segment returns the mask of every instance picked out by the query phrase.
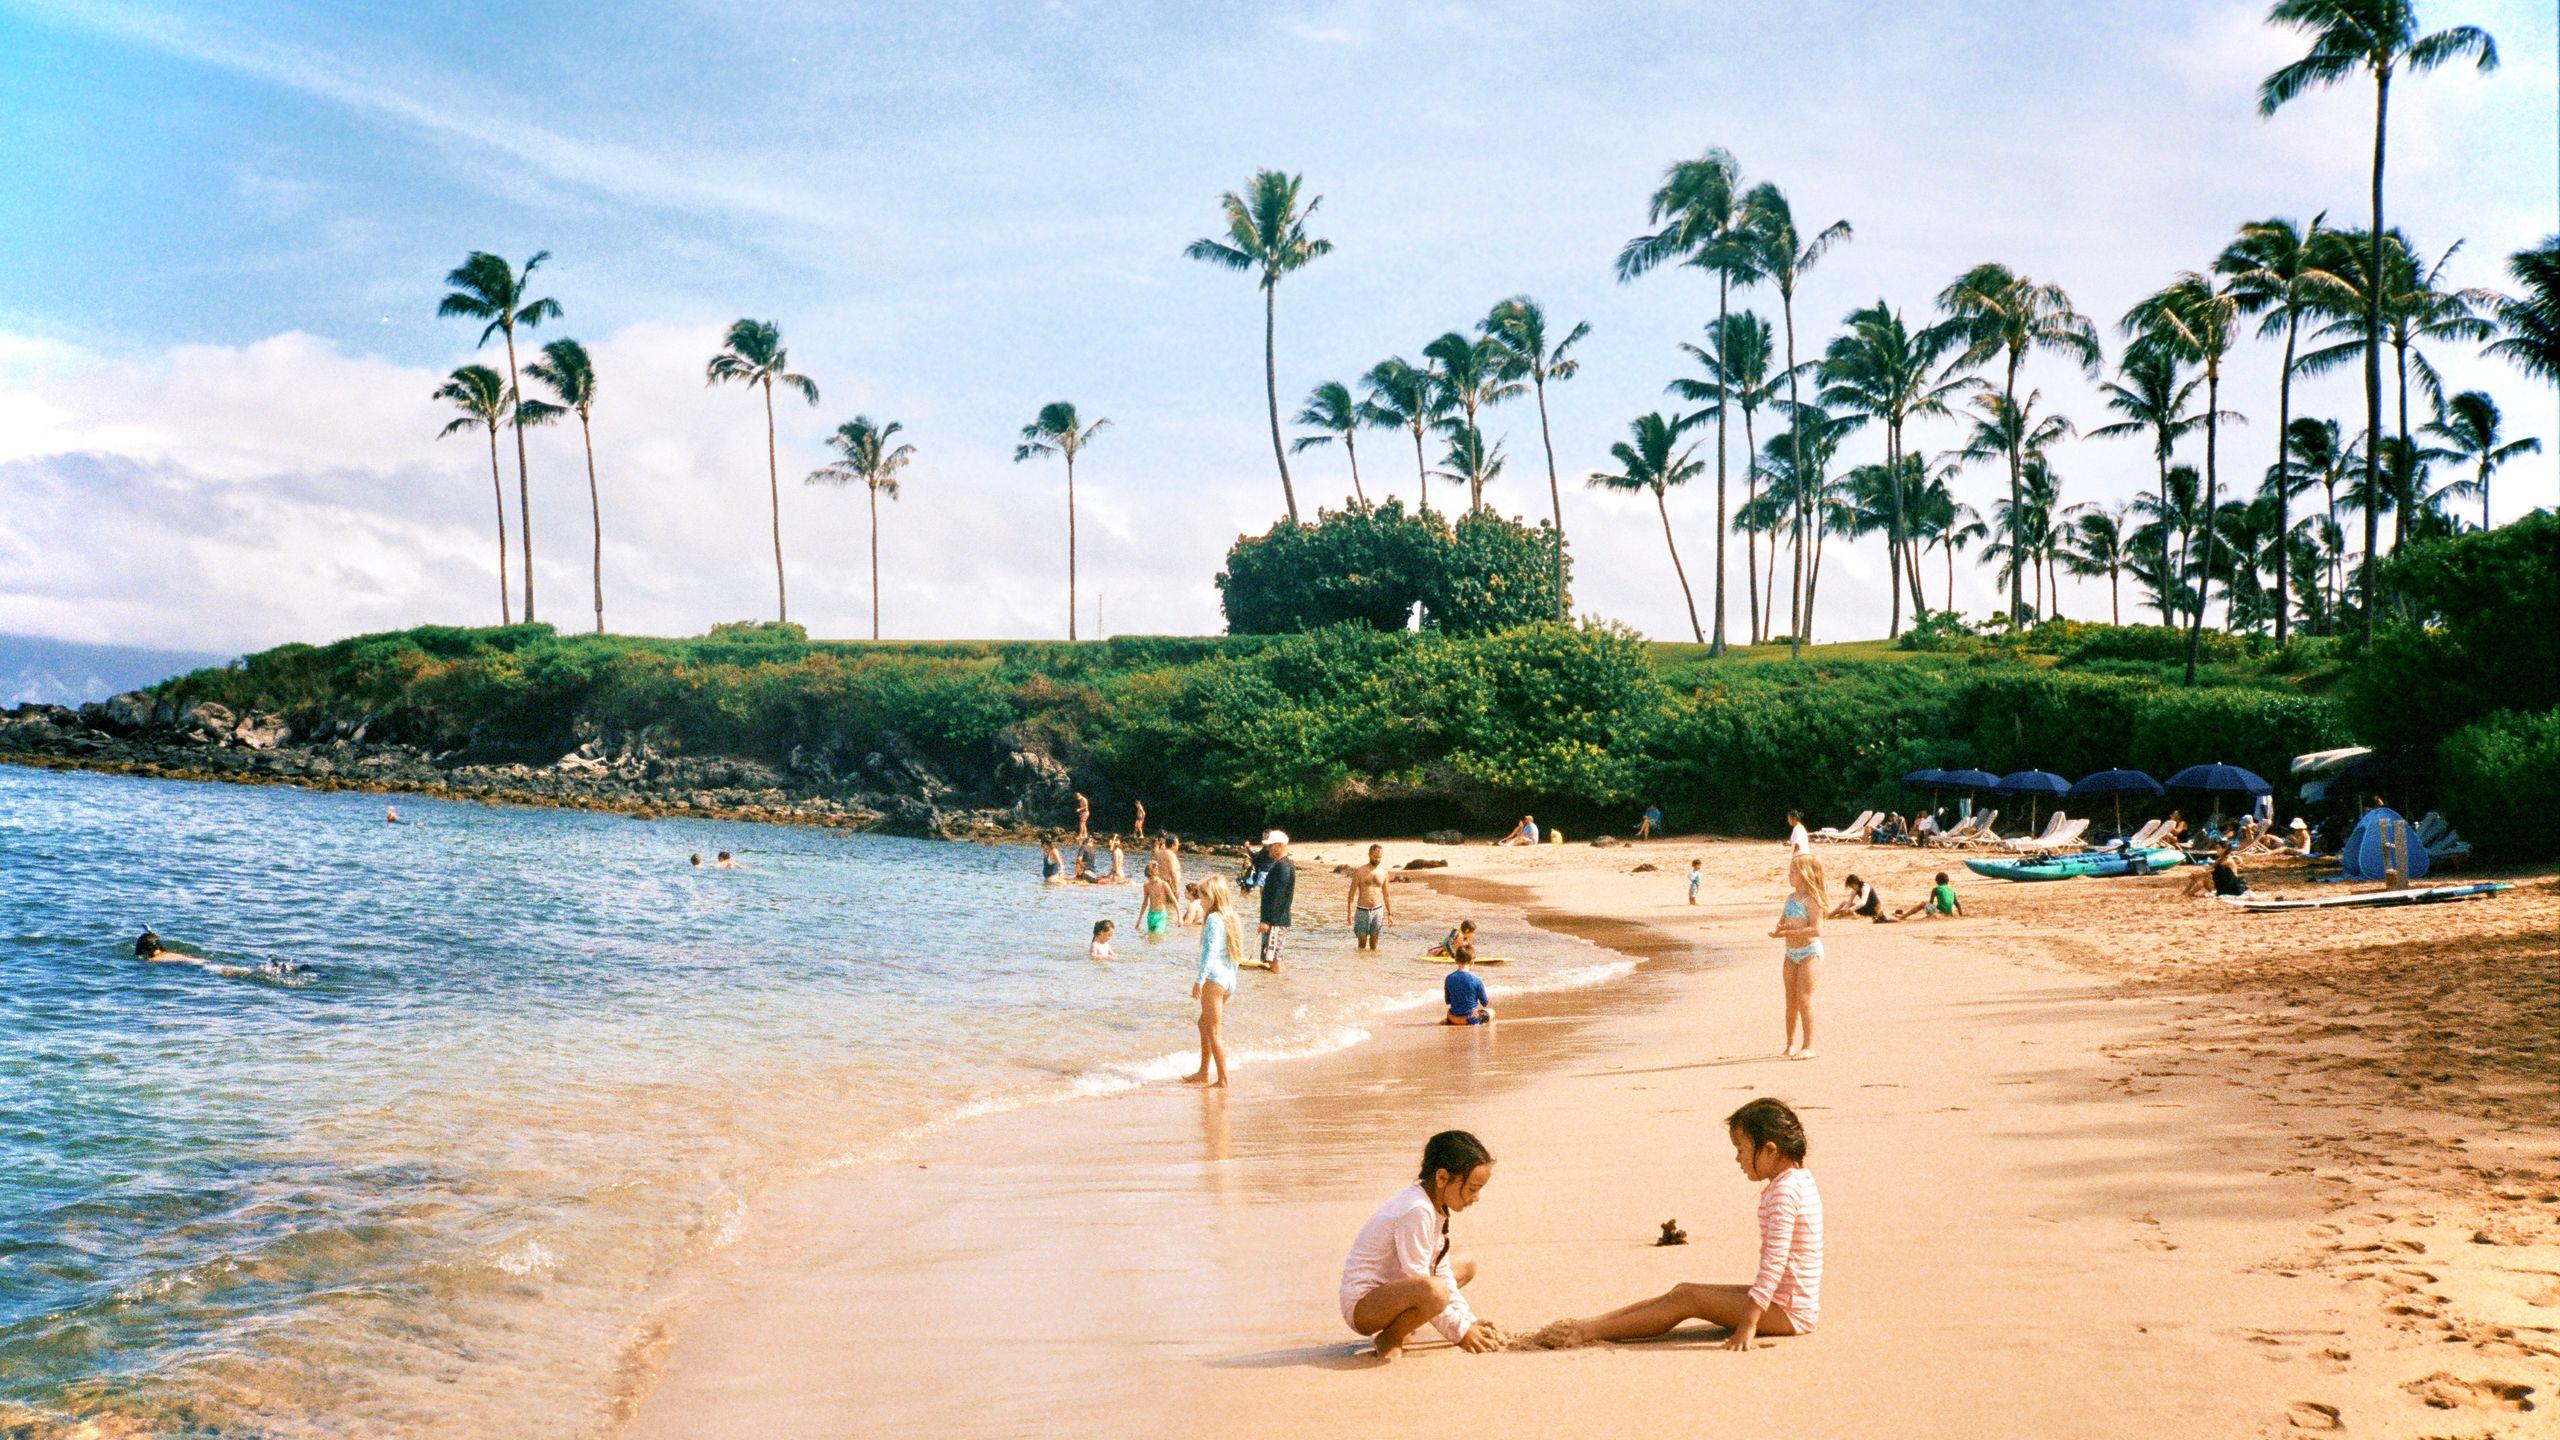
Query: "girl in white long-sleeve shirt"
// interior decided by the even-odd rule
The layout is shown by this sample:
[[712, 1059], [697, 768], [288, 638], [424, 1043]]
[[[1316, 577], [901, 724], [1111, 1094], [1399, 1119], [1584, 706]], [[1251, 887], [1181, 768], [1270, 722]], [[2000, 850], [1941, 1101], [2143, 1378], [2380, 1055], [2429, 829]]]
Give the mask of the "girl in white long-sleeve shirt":
[[1459, 1347], [1473, 1354], [1502, 1348], [1505, 1339], [1494, 1325], [1475, 1317], [1461, 1290], [1477, 1271], [1472, 1259], [1451, 1256], [1449, 1216], [1474, 1204], [1490, 1180], [1493, 1160], [1483, 1143], [1465, 1131], [1449, 1131], [1434, 1135], [1426, 1145], [1418, 1180], [1382, 1205], [1364, 1225], [1344, 1264], [1339, 1301], [1345, 1320], [1357, 1334], [1375, 1337], [1374, 1350], [1381, 1359], [1393, 1359], [1413, 1330], [1428, 1322]]
[[1751, 1350], [1758, 1335], [1809, 1335], [1817, 1325], [1823, 1261], [1823, 1215], [1820, 1194], [1803, 1163], [1808, 1148], [1800, 1118], [1782, 1101], [1764, 1097], [1749, 1102], [1727, 1119], [1737, 1165], [1749, 1179], [1765, 1182], [1758, 1208], [1759, 1263], [1753, 1284], [1681, 1284], [1662, 1295], [1593, 1318], [1559, 1321], [1536, 1333], [1531, 1343], [1550, 1348], [1661, 1335], [1692, 1318], [1731, 1329], [1724, 1349]]

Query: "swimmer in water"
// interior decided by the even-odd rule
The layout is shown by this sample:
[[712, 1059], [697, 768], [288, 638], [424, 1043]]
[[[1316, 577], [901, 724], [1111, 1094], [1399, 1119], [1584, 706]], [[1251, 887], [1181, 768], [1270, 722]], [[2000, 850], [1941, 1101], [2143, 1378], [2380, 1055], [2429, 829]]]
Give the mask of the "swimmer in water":
[[389, 824], [398, 824], [403, 823], [396, 810], [396, 806], [386, 806], [385, 822]]
[[714, 868], [723, 869], [738, 869], [743, 868], [732, 856], [730, 852], [724, 850], [718, 852]]
[[134, 943], [134, 954], [137, 959], [153, 963], [200, 963], [196, 957], [182, 954], [167, 949], [156, 933], [146, 928]]
[[703, 863], [702, 858], [698, 852], [693, 852], [690, 857], [690, 863], [691, 867], [697, 870], [701, 868]]

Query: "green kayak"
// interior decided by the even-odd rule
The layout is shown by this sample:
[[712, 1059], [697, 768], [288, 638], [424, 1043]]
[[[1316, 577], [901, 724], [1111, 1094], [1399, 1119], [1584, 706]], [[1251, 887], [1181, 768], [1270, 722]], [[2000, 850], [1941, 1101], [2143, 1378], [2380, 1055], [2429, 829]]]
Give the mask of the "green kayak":
[[2185, 862], [2185, 854], [2178, 849], [2165, 847], [2132, 852], [2110, 851], [2091, 852], [2040, 859], [2016, 860], [1966, 860], [1966, 867], [1981, 876], [2018, 881], [2047, 881], [2089, 877], [2098, 878], [2154, 873], [2171, 869]]

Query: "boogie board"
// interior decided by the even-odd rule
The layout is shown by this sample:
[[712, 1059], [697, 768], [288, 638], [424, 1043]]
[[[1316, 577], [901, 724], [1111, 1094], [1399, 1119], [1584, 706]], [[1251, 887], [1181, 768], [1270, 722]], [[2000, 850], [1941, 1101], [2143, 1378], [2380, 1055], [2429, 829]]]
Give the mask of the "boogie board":
[[2354, 907], [2376, 908], [2455, 901], [2488, 896], [2513, 887], [2505, 883], [2486, 882], [2473, 884], [2380, 891], [2309, 898], [2262, 897], [2249, 895], [2220, 897], [2225, 904], [2247, 911], [2283, 911]]
[[1966, 867], [1979, 875], [2016, 881], [2048, 881], [2084, 877], [2102, 878], [2165, 871], [2185, 862], [2184, 853], [2174, 848], [2161, 847], [2132, 852], [2094, 852], [2035, 861], [1965, 860]]
[[[1453, 958], [1444, 954], [1425, 953], [1415, 958], [1425, 962], [1446, 965], [1455, 963]], [[1507, 957], [1478, 955], [1472, 963], [1479, 965], [1498, 965], [1507, 963]]]

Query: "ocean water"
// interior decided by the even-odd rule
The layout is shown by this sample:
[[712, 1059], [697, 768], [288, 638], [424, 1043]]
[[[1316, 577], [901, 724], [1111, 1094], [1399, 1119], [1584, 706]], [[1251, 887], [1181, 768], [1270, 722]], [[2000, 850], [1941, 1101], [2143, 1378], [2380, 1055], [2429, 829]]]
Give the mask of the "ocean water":
[[[1151, 945], [1134, 934], [1135, 888], [1041, 887], [1034, 850], [399, 799], [404, 825], [383, 822], [384, 797], [0, 768], [0, 1432], [94, 1436], [558, 1436], [596, 1433], [654, 1295], [730, 1239], [761, 1188], [780, 1178], [892, 1158], [919, 1136], [994, 1110], [1093, 1100], [1189, 1071], [1196, 931]], [[1353, 956], [1334, 877], [1307, 866], [1286, 977], [1250, 974], [1228, 1020], [1239, 1075], [1366, 1040], [1375, 1026], [1434, 1003], [1437, 972], [1397, 961], [1428, 938], [1420, 927], [1391, 933], [1389, 961]], [[1627, 968], [1604, 951], [1504, 928], [1502, 990], [1590, 984]], [[130, 956], [144, 925], [211, 963], [151, 965]], [[1084, 958], [1092, 920], [1120, 921], [1117, 963]], [[686, 855], [726, 848], [747, 868], [692, 871]]]

